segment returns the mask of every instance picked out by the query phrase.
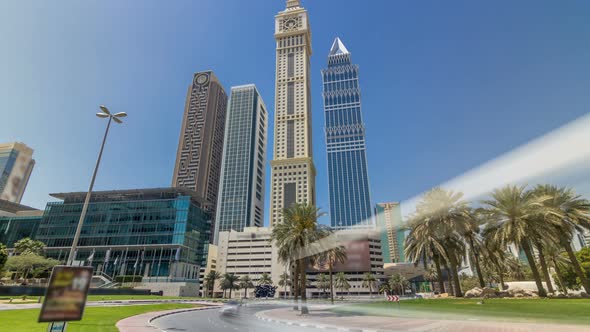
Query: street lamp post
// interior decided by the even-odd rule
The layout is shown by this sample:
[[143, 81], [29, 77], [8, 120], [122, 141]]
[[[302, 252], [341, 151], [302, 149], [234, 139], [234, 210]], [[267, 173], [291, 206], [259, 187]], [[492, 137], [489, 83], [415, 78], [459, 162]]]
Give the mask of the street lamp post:
[[86, 214], [94, 184], [97, 173], [110, 126], [112, 120], [117, 123], [121, 124], [123, 120], [119, 119], [127, 116], [126, 112], [120, 112], [115, 114], [111, 114], [107, 107], [103, 105], [100, 105], [101, 112], [96, 113], [96, 116], [100, 118], [109, 118], [108, 122], [102, 143], [98, 157], [87, 194], [85, 200], [72, 244], [70, 252], [67, 261], [67, 265], [72, 265], [74, 260], [82, 228]]

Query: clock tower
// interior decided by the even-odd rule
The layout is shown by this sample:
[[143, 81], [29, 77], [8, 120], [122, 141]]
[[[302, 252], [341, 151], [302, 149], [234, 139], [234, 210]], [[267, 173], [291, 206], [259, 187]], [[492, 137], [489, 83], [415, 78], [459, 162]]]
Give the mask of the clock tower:
[[315, 169], [312, 157], [312, 141], [310, 76], [311, 34], [307, 12], [301, 5], [299, 0], [287, 0], [285, 9], [275, 16], [276, 64], [274, 152], [274, 157], [271, 163], [271, 184], [270, 221], [271, 227], [283, 220], [282, 213], [283, 209], [291, 206], [296, 203], [304, 203], [315, 205]]

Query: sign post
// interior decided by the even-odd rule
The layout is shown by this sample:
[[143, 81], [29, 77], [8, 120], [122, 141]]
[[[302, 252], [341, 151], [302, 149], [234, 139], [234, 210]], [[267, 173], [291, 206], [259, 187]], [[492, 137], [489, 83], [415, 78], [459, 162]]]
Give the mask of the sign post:
[[77, 321], [81, 320], [87, 299], [88, 292], [93, 272], [93, 267], [60, 266], [54, 266], [45, 295], [38, 321], [39, 322], [50, 322], [47, 332], [66, 332], [66, 321]]

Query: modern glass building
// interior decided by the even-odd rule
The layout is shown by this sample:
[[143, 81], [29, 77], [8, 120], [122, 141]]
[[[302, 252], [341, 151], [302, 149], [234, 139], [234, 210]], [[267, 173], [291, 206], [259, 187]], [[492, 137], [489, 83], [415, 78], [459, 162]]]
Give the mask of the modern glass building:
[[0, 144], [0, 199], [16, 203], [20, 203], [36, 161], [32, 159], [33, 150], [23, 143], [13, 142], [15, 143]]
[[264, 222], [265, 166], [266, 159], [267, 127], [268, 116], [265, 105], [255, 85], [251, 84], [242, 86], [232, 87], [228, 110], [224, 142], [222, 168], [219, 193], [218, 197], [214, 239], [216, 244], [219, 232], [233, 230], [241, 232], [244, 228], [253, 226], [262, 227]]
[[375, 217], [377, 225], [381, 235], [383, 258], [383, 263], [402, 263], [406, 261], [404, 253], [405, 230], [403, 230], [403, 223], [400, 203], [396, 202], [389, 203], [378, 203], [375, 208]]
[[[159, 188], [153, 189], [124, 190], [93, 192], [80, 238], [79, 247], [75, 260], [79, 264], [92, 265], [98, 273], [104, 273], [111, 277], [118, 275], [141, 275], [145, 277], [164, 277], [188, 280], [197, 279], [199, 266], [206, 264], [211, 225], [210, 216], [205, 210], [209, 203], [199, 198], [194, 191], [178, 188]], [[54, 194], [50, 195], [64, 201], [48, 203], [37, 231], [36, 239], [46, 243], [46, 255], [63, 261], [67, 258], [86, 194], [82, 192]]]
[[24, 238], [35, 238], [38, 227], [42, 219], [42, 211], [35, 213], [27, 213], [26, 215], [0, 216], [0, 243], [5, 245], [9, 248], [13, 248], [14, 243]]
[[331, 48], [328, 58], [328, 68], [322, 70], [324, 107], [325, 113], [325, 132], [327, 153], [331, 227], [338, 229], [373, 226], [365, 143], [365, 127], [362, 119], [361, 106], [361, 96], [359, 84], [359, 66], [351, 63], [351, 55], [340, 40], [336, 38]]

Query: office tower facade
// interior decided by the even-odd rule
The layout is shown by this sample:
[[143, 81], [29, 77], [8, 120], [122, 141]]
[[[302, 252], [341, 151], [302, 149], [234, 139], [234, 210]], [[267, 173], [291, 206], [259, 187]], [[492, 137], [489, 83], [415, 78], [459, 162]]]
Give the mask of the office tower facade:
[[193, 191], [211, 203], [209, 210], [214, 220], [220, 178], [227, 103], [227, 96], [223, 87], [212, 71], [205, 71], [194, 74], [193, 81], [188, 90], [180, 135], [172, 184], [173, 187], [185, 188]]
[[405, 232], [403, 229], [403, 223], [400, 203], [396, 202], [392, 202], [388, 203], [377, 203], [375, 209], [375, 218], [377, 223], [377, 227], [380, 232], [383, 252], [383, 263], [402, 263], [406, 261], [404, 251]]
[[325, 119], [325, 132], [327, 155], [331, 227], [338, 229], [364, 227], [373, 226], [365, 143], [365, 127], [362, 119], [361, 106], [361, 96], [359, 84], [359, 66], [351, 63], [351, 55], [339, 38], [335, 38], [328, 57], [328, 68], [322, 70]]
[[22, 143], [14, 142], [12, 143], [0, 144], [0, 199], [15, 203], [20, 203], [30, 177], [32, 171], [36, 161], [32, 159], [33, 150]]
[[305, 203], [315, 205], [315, 169], [312, 156], [312, 137], [310, 80], [311, 32], [307, 12], [302, 8], [299, 0], [288, 0], [286, 8], [275, 17], [276, 62], [274, 158], [271, 162], [271, 180], [270, 223], [271, 227], [283, 220], [282, 210], [296, 203]]
[[232, 230], [241, 231], [246, 227], [255, 226], [262, 227], [264, 222], [265, 167], [266, 159], [267, 129], [268, 114], [264, 103], [254, 84], [232, 87], [227, 114], [224, 143], [221, 177], [219, 189], [214, 237], [216, 244], [219, 232]]

